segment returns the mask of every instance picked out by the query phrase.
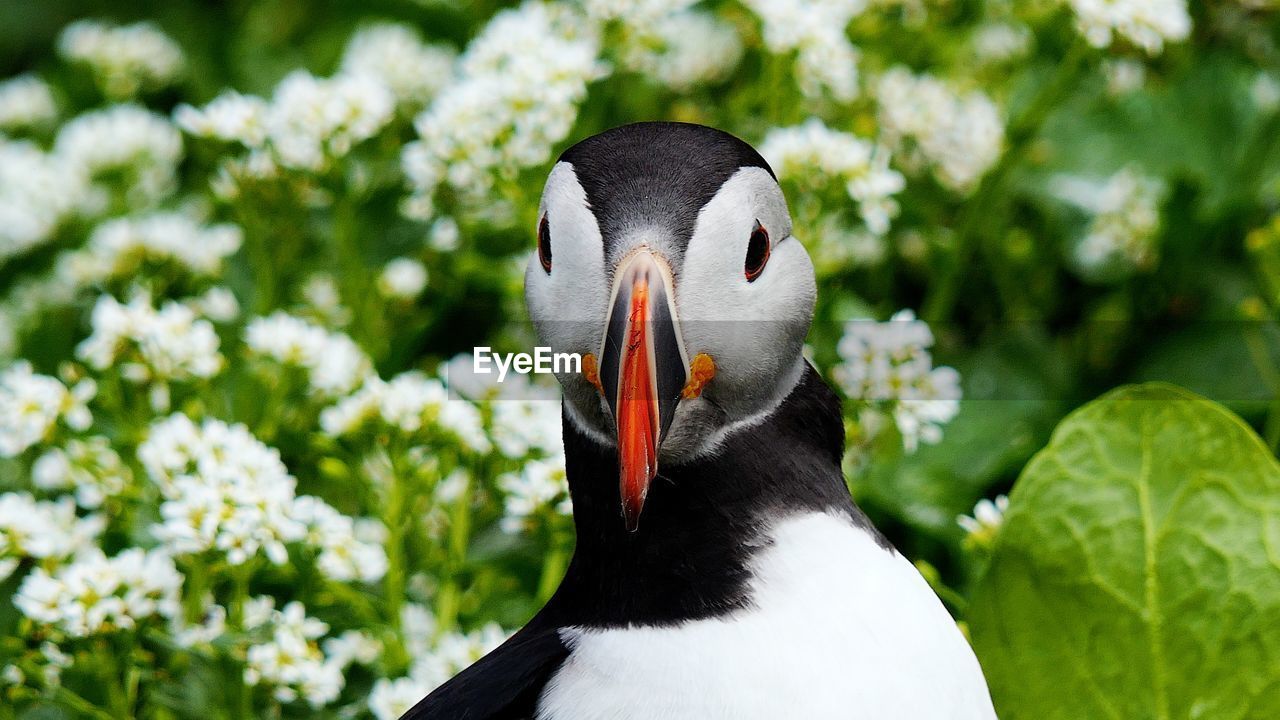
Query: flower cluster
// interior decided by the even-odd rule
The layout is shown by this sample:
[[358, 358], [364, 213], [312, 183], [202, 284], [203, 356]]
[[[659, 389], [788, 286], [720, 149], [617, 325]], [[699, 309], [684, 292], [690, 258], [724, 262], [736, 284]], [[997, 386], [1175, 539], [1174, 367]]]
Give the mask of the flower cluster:
[[61, 561], [90, 550], [105, 526], [105, 518], [97, 514], [81, 518], [77, 516], [74, 502], [68, 496], [55, 501], [37, 501], [29, 493], [0, 493], [0, 581], [7, 579], [17, 568], [20, 561], [29, 558], [44, 561]]
[[101, 507], [107, 499], [121, 495], [132, 484], [132, 471], [111, 446], [108, 437], [95, 436], [84, 439], [76, 438], [68, 440], [64, 446], [51, 448], [39, 456], [32, 465], [32, 483], [43, 491], [72, 491], [77, 505], [83, 508], [94, 509]]
[[125, 179], [125, 197], [134, 207], [146, 207], [171, 193], [174, 187], [177, 165], [183, 154], [182, 141], [179, 133], [165, 118], [137, 105], [123, 104], [86, 113], [71, 120], [60, 130], [54, 146], [55, 153], [73, 169], [97, 182], [95, 204], [105, 204], [106, 180], [121, 177]]
[[77, 347], [77, 356], [98, 371], [121, 365], [124, 376], [135, 382], [186, 380], [211, 377], [223, 367], [224, 360], [219, 351], [219, 339], [211, 323], [197, 316], [191, 308], [173, 301], [166, 301], [158, 311], [147, 294], [140, 293], [124, 305], [110, 295], [102, 295], [94, 306], [92, 317], [93, 333]]
[[186, 271], [197, 275], [216, 276], [220, 274], [223, 261], [238, 250], [243, 240], [242, 230], [228, 223], [204, 227], [188, 214], [173, 212], [158, 212], [140, 216], [113, 219], [100, 224], [90, 235], [83, 251], [74, 255], [79, 278], [95, 280], [133, 275], [143, 261], [176, 263]]
[[1074, 259], [1085, 275], [1093, 277], [1104, 276], [1115, 270], [1122, 274], [1136, 270], [1141, 271], [1152, 269], [1159, 257], [1158, 234], [1160, 227], [1159, 207], [1164, 195], [1164, 187], [1161, 182], [1141, 174], [1135, 168], [1127, 167], [1102, 181], [1072, 176], [1057, 177], [1052, 184], [1056, 195], [1088, 213], [1091, 217], [1087, 229], [1074, 248]]
[[710, 13], [692, 10], [659, 14], [642, 22], [628, 22], [629, 34], [619, 50], [620, 62], [624, 67], [643, 73], [657, 82], [676, 91], [685, 91], [700, 85], [717, 82], [730, 76], [743, 56], [742, 42], [734, 26]]
[[849, 197], [858, 203], [859, 214], [869, 230], [878, 236], [887, 232], [892, 218], [897, 215], [898, 206], [893, 196], [904, 189], [905, 181], [901, 174], [889, 167], [891, 156], [887, 148], [854, 135], [829, 129], [820, 119], [813, 118], [798, 126], [772, 129], [766, 136], [760, 149], [779, 177], [813, 186], [833, 181], [842, 183]]
[[532, 516], [543, 508], [550, 508], [564, 516], [572, 513], [572, 505], [567, 491], [566, 476], [563, 455], [544, 460], [528, 460], [520, 471], [506, 474], [499, 478], [498, 483], [504, 494], [504, 515], [501, 528], [508, 533], [515, 533], [524, 529]]
[[[921, 442], [932, 444], [941, 440], [941, 426], [958, 414], [961, 391], [958, 372], [949, 367], [934, 367], [929, 349], [933, 344], [933, 336], [927, 324], [918, 320], [909, 309], [897, 312], [888, 322], [856, 321], [848, 322], [837, 349], [842, 362], [834, 370], [835, 378], [848, 397], [869, 403], [873, 412], [888, 412], [902, 437], [904, 447], [911, 453]], [[875, 421], [868, 416], [863, 423], [874, 426]]]
[[341, 63], [341, 70], [348, 75], [371, 77], [385, 85], [395, 97], [398, 104], [408, 108], [418, 107], [426, 103], [440, 91], [452, 77], [455, 53], [445, 46], [426, 44], [415, 30], [403, 25], [388, 23], [378, 23], [361, 28], [349, 39]]
[[258, 177], [274, 175], [277, 167], [318, 172], [327, 168], [332, 160], [343, 157], [357, 144], [372, 137], [392, 119], [396, 99], [383, 83], [366, 74], [340, 74], [331, 78], [320, 78], [300, 69], [290, 74], [276, 87], [271, 101], [227, 91], [201, 109], [188, 105], [180, 106], [175, 112], [175, 120], [182, 129], [195, 136], [239, 143], [252, 151], [242, 170]]
[[858, 96], [858, 65], [860, 53], [849, 40], [846, 31], [851, 21], [868, 7], [868, 0], [822, 0], [801, 5], [785, 0], [746, 0], [746, 4], [761, 18], [766, 46], [774, 53], [796, 52], [796, 73], [801, 91], [812, 98], [828, 94], [836, 101], [849, 102]]
[[407, 676], [395, 679], [382, 678], [376, 681], [368, 701], [369, 708], [376, 720], [396, 720], [432, 690], [502, 643], [508, 636], [499, 625], [490, 623], [470, 633], [452, 632], [439, 633], [435, 619], [426, 607], [409, 603], [403, 608], [402, 621], [406, 637], [413, 639], [408, 648], [413, 661]]
[[86, 404], [96, 391], [94, 384], [86, 380], [69, 389], [56, 378], [34, 373], [29, 362], [19, 361], [0, 372], [0, 458], [15, 456], [49, 437], [59, 420], [73, 430], [83, 430], [91, 424], [92, 418]]
[[128, 630], [155, 616], [171, 619], [178, 611], [178, 601], [182, 578], [170, 557], [162, 551], [131, 548], [109, 558], [96, 548], [80, 554], [71, 562], [50, 572], [39, 566], [25, 578], [14, 597], [14, 604], [29, 618], [51, 626], [71, 637], [83, 637], [119, 629]]
[[876, 84], [881, 130], [886, 141], [899, 152], [914, 169], [932, 168], [939, 182], [957, 192], [969, 192], [999, 157], [1003, 149], [1004, 128], [998, 107], [978, 89], [960, 93], [941, 80], [929, 75], [916, 75], [899, 66], [883, 74]]
[[357, 520], [342, 514], [320, 499], [312, 496], [300, 496], [293, 502], [289, 511], [291, 516], [306, 527], [305, 542], [318, 551], [317, 566], [327, 577], [344, 582], [355, 581], [374, 582], [382, 578], [387, 570], [387, 557], [384, 549], [387, 533], [386, 528], [377, 520], [366, 518]]
[[185, 415], [176, 414], [153, 425], [146, 440], [138, 447], [138, 455], [151, 481], [157, 485], [165, 499], [159, 510], [164, 520], [152, 532], [178, 555], [218, 549], [232, 565], [243, 564], [261, 551], [276, 565], [287, 561], [286, 543], [303, 539], [307, 526], [294, 516], [295, 483], [277, 453], [254, 438], [245, 427], [209, 419], [198, 425]]
[[83, 170], [60, 157], [44, 153], [33, 143], [26, 141], [9, 141], [0, 136], [0, 263], [48, 241], [58, 226], [84, 208], [88, 200], [88, 182]]
[[276, 451], [259, 442], [243, 425], [230, 425], [218, 420], [206, 420], [198, 426], [186, 415], [176, 414], [155, 424], [145, 442], [139, 447], [138, 456], [165, 499], [159, 510], [165, 521], [153, 528], [153, 533], [178, 555], [217, 549], [233, 565], [243, 564], [261, 552], [272, 562], [280, 565], [288, 559], [286, 543], [305, 541], [318, 552], [317, 566], [334, 580], [378, 580], [386, 570], [386, 556], [380, 543], [386, 529], [370, 521], [354, 522], [314, 496], [295, 496], [296, 481], [288, 472]]
[[459, 74], [414, 122], [420, 139], [404, 147], [403, 166], [415, 193], [406, 210], [414, 216], [429, 216], [433, 208], [432, 198], [441, 182], [472, 196], [480, 196], [492, 185], [495, 175], [509, 177], [520, 169], [548, 161], [553, 146], [568, 134], [577, 115], [577, 105], [586, 97], [587, 83], [603, 75], [594, 29], [568, 6], [529, 1], [517, 8], [499, 12], [469, 45], [459, 61]]
[[274, 697], [281, 702], [291, 702], [301, 697], [314, 708], [326, 705], [337, 697], [345, 683], [342, 664], [326, 657], [317, 642], [329, 629], [328, 624], [307, 616], [304, 606], [298, 602], [291, 602], [280, 610], [272, 609], [272, 598], [261, 598], [257, 603], [266, 610], [266, 616], [247, 620], [251, 629], [265, 627], [271, 634], [266, 642], [249, 646], [247, 653], [247, 663], [244, 673], [245, 682], [250, 686], [264, 685], [270, 688]]
[[92, 20], [81, 20], [68, 25], [58, 39], [58, 53], [69, 61], [82, 63], [90, 68], [101, 89], [107, 96], [117, 99], [128, 99], [140, 91], [163, 88], [175, 80], [184, 69], [185, 60], [180, 47], [153, 23], [142, 22], [126, 26], [115, 26]]
[[319, 395], [332, 397], [347, 393], [359, 386], [372, 371], [370, 360], [350, 337], [341, 333], [333, 332], [283, 312], [278, 312], [266, 317], [253, 319], [246, 328], [244, 339], [249, 349], [254, 353], [282, 364], [298, 367], [306, 371], [312, 390]]
[[1066, 0], [1076, 15], [1078, 30], [1093, 47], [1103, 48], [1110, 46], [1117, 34], [1151, 55], [1160, 54], [1166, 42], [1176, 42], [1186, 39], [1192, 28], [1186, 0]]
[[474, 403], [451, 397], [441, 381], [410, 370], [386, 382], [375, 376], [368, 378], [357, 391], [324, 410], [320, 417], [321, 426], [329, 435], [342, 436], [355, 432], [367, 423], [373, 422], [408, 435], [422, 432], [430, 427], [442, 430], [472, 451], [482, 453], [489, 451], [491, 444], [484, 430], [481, 416]]
[[0, 131], [11, 131], [43, 125], [55, 119], [58, 111], [50, 86], [35, 75], [21, 75], [0, 83]]

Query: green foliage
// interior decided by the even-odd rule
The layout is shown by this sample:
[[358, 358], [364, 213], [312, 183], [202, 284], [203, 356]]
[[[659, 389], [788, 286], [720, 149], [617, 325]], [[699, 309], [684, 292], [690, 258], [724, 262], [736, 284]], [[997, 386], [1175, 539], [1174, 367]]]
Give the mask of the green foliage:
[[986, 573], [975, 588], [969, 611], [970, 629], [1003, 720], [1075, 720], [1079, 718], [1260, 720], [1280, 716], [1280, 551], [1280, 466], [1252, 430], [1223, 407], [1170, 385], [1152, 384], [1121, 388], [1073, 413], [1057, 428], [1048, 446], [1029, 463], [1010, 497], [1010, 506]]
[[[442, 413], [443, 375], [474, 346], [525, 352], [534, 341], [521, 291], [543, 181], [559, 153], [579, 139], [631, 121], [678, 120], [720, 127], [755, 145], [774, 166], [819, 285], [807, 351], [844, 396], [851, 494], [972, 631], [1005, 718], [1233, 719], [1276, 716], [1276, 559], [1280, 547], [1273, 453], [1280, 445], [1280, 31], [1278, 0], [963, 0], [617, 2], [613, 0], [228, 0], [0, 2], [0, 181], [0, 378], [13, 377], [22, 423], [0, 413], [0, 549], [0, 718], [304, 717], [389, 720], [537, 612], [561, 577], [575, 542], [565, 491], [557, 405], [495, 388], [459, 390]], [[153, 532], [182, 522], [185, 498], [142, 455], [177, 415], [220, 432], [243, 425], [242, 452], [280, 457], [266, 467], [290, 514], [324, 500], [327, 520], [285, 533], [287, 555], [228, 561], [225, 547], [190, 548]], [[144, 612], [132, 629], [106, 623], [88, 636], [13, 603], [31, 579], [76, 565], [76, 547], [27, 547], [29, 537], [70, 539], [101, 520], [88, 545], [113, 558], [133, 548], [174, 555], [180, 608]], [[282, 615], [291, 602], [330, 629], [303, 642], [311, 667], [301, 678], [247, 679], [245, 669], [271, 667], [272, 628], [303, 632], [303, 618]], [[115, 31], [143, 22], [153, 41], [77, 53], [61, 47], [68, 27], [81, 20]], [[101, 363], [83, 345], [117, 326], [94, 313], [140, 297], [147, 310]], [[130, 106], [134, 118], [89, 142], [67, 143], [71, 128]], [[1240, 414], [1158, 384], [1120, 391], [1064, 419], [1076, 407], [1127, 383], [1172, 382]], [[380, 650], [357, 660], [324, 646], [346, 634]], [[165, 72], [155, 33], [175, 44], [183, 61]], [[264, 626], [245, 609], [269, 598], [278, 610]], [[210, 464], [234, 476], [239, 454], [211, 452]], [[47, 108], [15, 91], [25, 81], [47, 89]], [[182, 306], [158, 332], [142, 332], [168, 304]], [[1148, 547], [1141, 488], [1160, 527]], [[220, 228], [240, 239], [219, 251], [206, 241]], [[350, 548], [369, 554], [359, 568], [338, 563]], [[1007, 526], [1000, 510], [1015, 481]], [[158, 216], [164, 232], [142, 232]]]

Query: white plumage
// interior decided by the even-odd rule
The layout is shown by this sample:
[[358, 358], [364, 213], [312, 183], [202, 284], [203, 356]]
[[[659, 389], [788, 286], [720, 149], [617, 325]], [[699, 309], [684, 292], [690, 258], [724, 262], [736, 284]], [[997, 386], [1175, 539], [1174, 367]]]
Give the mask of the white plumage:
[[752, 607], [720, 618], [693, 621], [674, 626], [600, 630], [566, 629], [561, 632], [572, 653], [547, 686], [538, 707], [537, 720], [744, 720], [792, 718], [811, 720], [994, 720], [995, 715], [981, 669], [966, 640], [927, 583], [904, 557], [883, 547], [843, 517], [814, 513], [783, 520], [768, 535], [753, 564]]

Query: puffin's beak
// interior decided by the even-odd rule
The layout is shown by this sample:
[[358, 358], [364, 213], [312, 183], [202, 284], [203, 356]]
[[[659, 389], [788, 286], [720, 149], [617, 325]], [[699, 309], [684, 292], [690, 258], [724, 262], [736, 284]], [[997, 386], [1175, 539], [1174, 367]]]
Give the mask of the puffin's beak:
[[672, 422], [675, 409], [688, 376], [688, 364], [684, 357], [672, 305], [672, 282], [669, 270], [649, 249], [641, 249], [624, 260], [615, 276], [612, 302], [601, 356], [600, 377], [603, 392], [615, 418], [619, 456], [622, 511], [628, 531], [635, 531], [650, 484], [656, 475], [658, 450]]

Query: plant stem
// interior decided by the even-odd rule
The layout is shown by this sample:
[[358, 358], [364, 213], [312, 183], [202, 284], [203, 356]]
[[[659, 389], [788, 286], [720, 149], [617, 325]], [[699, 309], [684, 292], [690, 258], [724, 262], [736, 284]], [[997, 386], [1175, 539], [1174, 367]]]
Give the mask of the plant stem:
[[394, 641], [388, 649], [388, 663], [394, 668], [407, 667], [409, 660], [405, 647], [402, 620], [402, 611], [406, 581], [406, 564], [404, 546], [407, 520], [404, 511], [406, 495], [402, 473], [392, 460], [383, 518], [388, 530], [386, 549], [388, 566], [384, 581], [387, 615], [394, 634]]
[[110, 713], [101, 709], [94, 704], [78, 694], [68, 689], [64, 686], [58, 686], [53, 691], [54, 699], [84, 715], [99, 720], [120, 720]]
[[437, 605], [437, 623], [438, 633], [443, 633], [456, 627], [461, 599], [461, 589], [458, 578], [466, 559], [470, 536], [470, 510], [468, 494], [463, 493], [454, 503], [450, 513], [448, 546], [445, 571], [445, 578]]
[[107, 696], [107, 702], [114, 717], [123, 719], [131, 716], [123, 676], [123, 670], [114, 650], [111, 637], [99, 638], [97, 645], [102, 669], [102, 679]]

